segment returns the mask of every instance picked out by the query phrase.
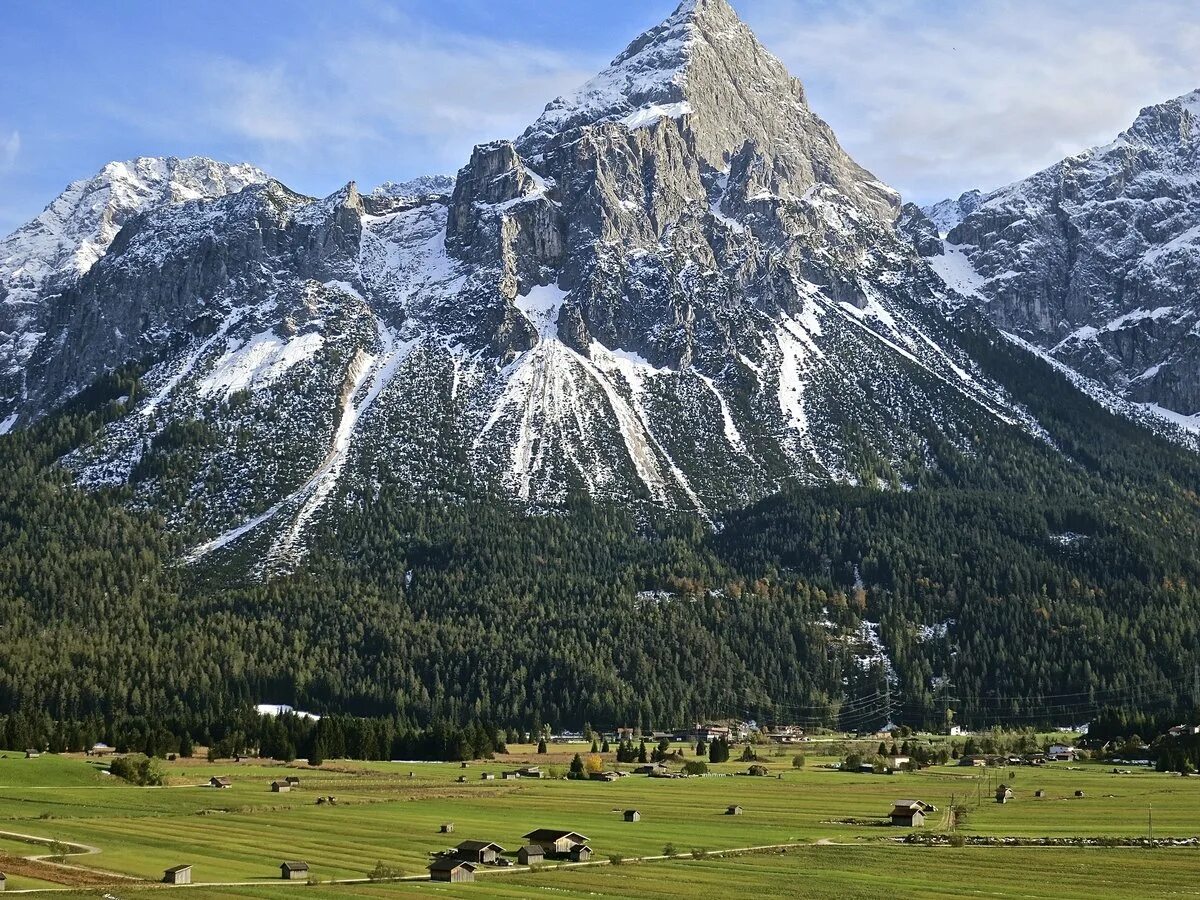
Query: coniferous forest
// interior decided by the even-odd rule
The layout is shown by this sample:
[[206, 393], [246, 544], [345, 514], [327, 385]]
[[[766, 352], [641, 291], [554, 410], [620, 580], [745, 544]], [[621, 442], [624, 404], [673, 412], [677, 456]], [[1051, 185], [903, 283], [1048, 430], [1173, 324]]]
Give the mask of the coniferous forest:
[[[1173, 715], [1192, 708], [1200, 606], [1200, 457], [1101, 409], [1046, 366], [979, 332], [974, 353], [1047, 428], [1041, 439], [1015, 429], [972, 457], [935, 443], [904, 472], [904, 489], [793, 485], [749, 508], [726, 511], [711, 525], [687, 514], [624, 508], [577, 497], [559, 509], [528, 511], [482, 491], [424, 499], [393, 492], [348, 498], [314, 530], [302, 569], [264, 582], [245, 578], [244, 559], [191, 568], [179, 563], [183, 541], [152, 516], [129, 510], [123, 489], [79, 490], [56, 462], [116, 416], [138, 389], [136, 365], [109, 375], [51, 418], [0, 440], [0, 705], [6, 744], [77, 746], [104, 737], [145, 750], [256, 737], [288, 753], [337, 753], [310, 728], [264, 735], [253, 704], [273, 703], [376, 722], [343, 729], [380, 753], [489, 751], [496, 728], [625, 724], [669, 728], [701, 718], [752, 717], [760, 721], [865, 728], [893, 720], [914, 726], [1050, 725]], [[861, 483], [894, 484], [896, 472], [865, 447]]]

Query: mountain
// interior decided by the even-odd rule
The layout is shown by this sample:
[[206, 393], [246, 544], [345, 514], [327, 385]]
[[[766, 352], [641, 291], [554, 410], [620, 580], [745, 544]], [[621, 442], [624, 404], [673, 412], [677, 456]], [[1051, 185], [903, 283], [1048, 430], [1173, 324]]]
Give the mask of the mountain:
[[160, 205], [225, 196], [266, 179], [264, 173], [249, 165], [228, 165], [201, 158], [144, 158], [107, 164], [94, 178], [73, 182], [36, 218], [0, 242], [0, 424], [0, 434], [17, 423], [11, 416], [22, 394], [24, 369], [46, 329], [50, 298], [61, 288], [82, 278], [107, 251], [123, 225], [137, 214]]
[[771, 494], [786, 480], [902, 485], [916, 480], [935, 443], [969, 449], [1006, 428], [1038, 435], [1038, 424], [975, 364], [939, 308], [945, 288], [894, 229], [900, 198], [850, 158], [781, 63], [767, 52], [724, 0], [688, 0], [572, 96], [556, 99], [518, 139], [480, 145], [454, 181], [432, 178], [360, 194], [354, 183], [324, 200], [304, 197], [257, 173], [210, 178], [208, 191], [159, 190], [166, 202], [123, 206], [108, 229], [106, 253], [39, 295], [44, 314], [20, 334], [22, 390], [0, 413], [25, 424], [58, 407], [105, 373], [133, 363], [141, 376], [121, 418], [64, 460], [85, 483], [129, 485], [138, 505], [157, 510], [192, 537], [194, 560], [261, 532], [272, 536], [261, 558], [286, 568], [303, 553], [305, 533], [332, 496], [344, 506], [393, 484], [419, 495], [452, 495], [468, 483], [531, 503], [559, 503], [572, 494], [697, 511], [703, 516]]
[[[10, 746], [64, 743], [102, 728], [113, 745], [166, 749], [181, 736], [207, 744], [255, 733], [254, 703], [380, 717], [379, 733], [437, 721], [663, 727], [717, 716], [867, 731], [887, 723], [1048, 726], [1089, 721], [1105, 707], [1176, 714], [1192, 684], [1200, 616], [1200, 455], [1177, 432], [1168, 441], [1130, 416], [1131, 403], [978, 312], [985, 295], [967, 247], [943, 242], [990, 209], [967, 198], [932, 220], [854, 163], [807, 104], [804, 92], [721, 0], [686, 2], [574, 95], [555, 100], [522, 135], [477, 146], [458, 174], [309, 198], [260, 173], [214, 177], [190, 192], [163, 189], [124, 204], [89, 263], [22, 287], [32, 323], [15, 327], [19, 382], [0, 412], [0, 715]], [[77, 224], [6, 270], [58, 272], [98, 231], [105, 205], [83, 204]], [[1148, 721], [1123, 718], [1110, 734], [1149, 734]]]
[[1143, 110], [1131, 127], [1110, 144], [1085, 151], [1013, 185], [983, 195], [973, 192], [924, 210], [927, 216], [946, 237], [946, 253], [934, 263], [955, 287], [974, 298], [999, 327], [1031, 343], [1057, 361], [1129, 402], [1144, 406], [1192, 429], [1200, 428], [1200, 303], [1195, 292], [1200, 281], [1200, 90]]

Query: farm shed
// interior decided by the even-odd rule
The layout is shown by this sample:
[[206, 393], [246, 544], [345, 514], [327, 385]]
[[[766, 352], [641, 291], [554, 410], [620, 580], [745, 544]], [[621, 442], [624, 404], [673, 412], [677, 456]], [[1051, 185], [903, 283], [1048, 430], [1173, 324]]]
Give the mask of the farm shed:
[[277, 793], [290, 792], [292, 785], [285, 781], [273, 781], [270, 786], [271, 791]]
[[593, 851], [588, 845], [580, 843], [572, 847], [570, 851], [570, 857], [572, 861], [579, 862], [585, 862], [589, 861], [592, 855]]
[[937, 809], [931, 805], [919, 800], [902, 799], [895, 801], [889, 817], [893, 826], [914, 828], [924, 826], [926, 814]]
[[163, 883], [175, 885], [182, 885], [191, 884], [192, 880], [192, 865], [178, 865], [165, 870], [162, 880]]
[[575, 845], [588, 842], [589, 838], [573, 831], [550, 829], [537, 829], [522, 836], [528, 843], [540, 845], [546, 855], [568, 854]]
[[455, 854], [458, 859], [479, 864], [490, 864], [495, 862], [498, 855], [504, 852], [504, 848], [493, 842], [467, 840], [459, 843], [456, 848]]
[[544, 850], [540, 845], [534, 844], [528, 844], [520, 848], [517, 852], [517, 858], [519, 863], [523, 865], [530, 865], [539, 864], [544, 861]]
[[625, 810], [623, 815], [626, 822], [636, 822], [640, 821], [641, 817], [640, 811], [633, 809]]
[[1004, 804], [1014, 798], [1014, 792], [1010, 788], [1003, 784], [1001, 784], [996, 791], [995, 798], [997, 803]]
[[212, 776], [209, 781], [209, 785], [214, 788], [221, 789], [232, 787], [232, 779], [227, 776]]
[[725, 814], [728, 815], [734, 816], [743, 814], [743, 808], [739, 805], [732, 805], [727, 808]]
[[459, 883], [473, 882], [475, 878], [475, 871], [477, 867], [474, 863], [449, 857], [445, 857], [436, 860], [428, 866], [431, 881]]
[[286, 861], [280, 864], [281, 878], [285, 880], [306, 880], [309, 873], [309, 867], [306, 862], [298, 861]]

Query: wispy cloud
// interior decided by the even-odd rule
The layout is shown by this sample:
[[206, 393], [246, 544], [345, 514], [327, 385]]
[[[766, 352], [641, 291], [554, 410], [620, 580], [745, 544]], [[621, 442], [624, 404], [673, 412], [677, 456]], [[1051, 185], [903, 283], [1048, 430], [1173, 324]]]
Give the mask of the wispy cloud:
[[761, 37], [808, 86], [812, 106], [832, 123], [844, 142], [861, 161], [907, 194], [928, 200], [971, 187], [991, 188], [1023, 177], [1065, 156], [1111, 138], [1143, 108], [1200, 86], [1200, 25], [1193, 0], [1150, 0], [1133, 4], [1116, 0], [993, 0], [951, 5], [931, 0], [868, 0], [852, 4], [815, 0], [745, 0]]
[[15, 167], [16, 162], [20, 154], [21, 146], [21, 136], [19, 130], [14, 130], [0, 142], [0, 171], [8, 171]]
[[209, 59], [196, 65], [201, 88], [197, 113], [204, 126], [233, 139], [257, 143], [269, 159], [292, 160], [303, 157], [341, 163], [352, 172], [355, 160], [388, 153], [402, 169], [405, 155], [431, 161], [436, 168], [454, 170], [465, 162], [472, 144], [500, 137], [514, 137], [537, 116], [545, 102], [584, 81], [591, 68], [566, 54], [529, 45], [440, 33], [392, 38], [365, 35], [345, 36], [310, 47], [294, 47], [285, 57], [264, 61]]

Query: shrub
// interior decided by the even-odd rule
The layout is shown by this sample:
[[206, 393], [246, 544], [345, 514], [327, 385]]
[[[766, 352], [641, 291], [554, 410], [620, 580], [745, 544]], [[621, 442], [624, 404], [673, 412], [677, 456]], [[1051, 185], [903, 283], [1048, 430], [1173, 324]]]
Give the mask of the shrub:
[[621, 854], [610, 854], [608, 858], [611, 865], [622, 865], [625, 860], [624, 856]]
[[367, 875], [368, 879], [373, 882], [389, 881], [396, 880], [403, 877], [402, 872], [399, 868], [388, 865], [381, 860], [379, 860], [371, 871]]
[[692, 859], [699, 860], [707, 859], [708, 855], [708, 851], [703, 848], [691, 850]]
[[799, 769], [804, 768], [806, 764], [806, 758], [804, 754], [796, 754], [792, 759], [792, 767]]
[[677, 851], [675, 847], [672, 843], [667, 843], [663, 848], [663, 856], [671, 858], [675, 857], [677, 855]]
[[687, 760], [683, 766], [683, 771], [689, 775], [703, 775], [708, 773], [709, 767], [707, 763], [703, 760]]
[[948, 836], [948, 842], [951, 847], [960, 848], [965, 847], [965, 838], [962, 834], [954, 833]]
[[113, 758], [109, 770], [112, 775], [133, 784], [141, 786], [159, 786], [163, 784], [164, 780], [160, 764], [156, 761], [144, 756], [132, 756]]

